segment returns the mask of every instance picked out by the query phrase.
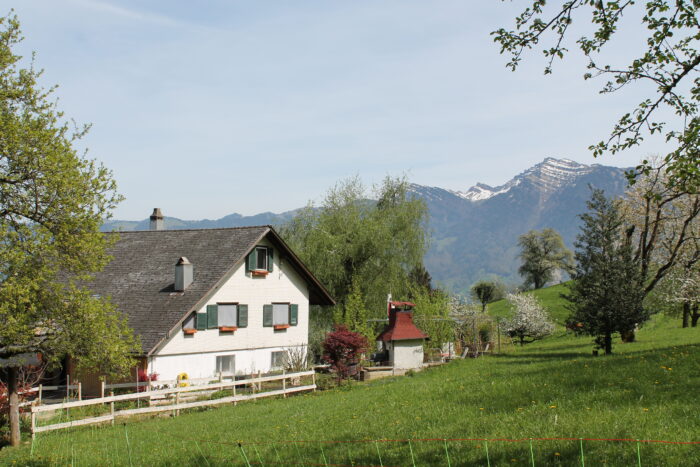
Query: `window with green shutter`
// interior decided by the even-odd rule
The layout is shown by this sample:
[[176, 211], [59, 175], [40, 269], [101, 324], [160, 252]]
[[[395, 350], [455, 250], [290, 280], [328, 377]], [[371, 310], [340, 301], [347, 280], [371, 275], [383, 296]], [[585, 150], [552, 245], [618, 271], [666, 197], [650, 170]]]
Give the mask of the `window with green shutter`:
[[298, 323], [298, 304], [291, 304], [289, 307], [289, 324], [292, 326], [296, 326]]
[[272, 273], [273, 269], [273, 248], [267, 248], [267, 271]]
[[196, 316], [196, 329], [199, 330], [206, 330], [207, 328], [207, 313], [197, 313]]
[[273, 308], [272, 304], [267, 304], [263, 306], [263, 326], [266, 327], [272, 327], [273, 325]]
[[218, 305], [207, 305], [206, 309], [207, 323], [207, 328], [212, 329], [218, 327]]
[[273, 248], [262, 246], [256, 246], [246, 258], [246, 272], [273, 272]]
[[243, 304], [239, 304], [238, 307], [238, 327], [240, 328], [244, 328], [248, 326], [248, 305]]
[[254, 271], [256, 268], [257, 261], [256, 248], [254, 248], [248, 255], [246, 259], [246, 270], [249, 271]]

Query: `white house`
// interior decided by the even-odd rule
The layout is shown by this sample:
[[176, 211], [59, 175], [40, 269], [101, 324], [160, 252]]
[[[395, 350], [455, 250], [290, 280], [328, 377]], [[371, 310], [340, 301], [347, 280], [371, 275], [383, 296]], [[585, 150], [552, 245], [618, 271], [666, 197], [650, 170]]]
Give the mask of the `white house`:
[[191, 230], [162, 230], [160, 210], [154, 210], [150, 231], [118, 232], [118, 239], [110, 250], [113, 259], [105, 269], [96, 275], [90, 286], [94, 293], [110, 297], [119, 310], [127, 315], [129, 325], [141, 339], [140, 368], [149, 373], [157, 373], [162, 381], [174, 379], [183, 372], [190, 378], [205, 378], [219, 374], [250, 374], [280, 368], [288, 351], [292, 349], [305, 350], [308, 342], [309, 305], [334, 305], [332, 297], [270, 226]]

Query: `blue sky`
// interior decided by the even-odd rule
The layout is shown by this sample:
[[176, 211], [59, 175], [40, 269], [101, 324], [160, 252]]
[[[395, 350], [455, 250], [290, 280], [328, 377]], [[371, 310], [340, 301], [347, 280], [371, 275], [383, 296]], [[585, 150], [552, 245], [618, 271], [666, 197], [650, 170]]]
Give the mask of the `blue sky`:
[[[370, 185], [387, 175], [404, 174], [416, 183], [462, 190], [480, 181], [497, 186], [546, 157], [567, 157], [584, 163], [629, 166], [648, 154], [663, 151], [663, 143], [654, 140], [632, 153], [594, 160], [586, 148], [607, 134], [618, 116], [641, 100], [640, 89], [603, 97], [597, 93], [603, 82], [582, 81], [584, 61], [575, 56], [557, 66], [553, 75], [544, 77], [542, 56], [533, 53], [517, 73], [510, 72], [488, 32], [510, 24], [519, 4], [494, 0], [425, 2], [421, 0], [376, 1], [236, 1], [24, 0], [12, 6], [20, 18], [25, 38], [20, 53], [37, 52], [36, 65], [45, 69], [44, 84], [59, 84], [60, 108], [77, 121], [94, 124], [82, 145], [113, 171], [125, 200], [116, 211], [115, 218], [142, 219], [157, 205], [167, 215], [188, 219], [217, 218], [236, 211], [243, 214], [294, 209], [319, 198], [337, 180], [358, 174]], [[608, 53], [613, 61], [623, 55], [633, 36]]]

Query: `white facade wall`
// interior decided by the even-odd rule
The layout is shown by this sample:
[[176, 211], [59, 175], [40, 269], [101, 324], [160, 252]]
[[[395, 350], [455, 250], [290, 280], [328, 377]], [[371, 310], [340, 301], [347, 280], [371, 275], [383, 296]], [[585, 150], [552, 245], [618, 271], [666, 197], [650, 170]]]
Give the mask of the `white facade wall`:
[[392, 341], [388, 347], [389, 351], [389, 359], [395, 369], [408, 369], [419, 368], [423, 366], [423, 360], [424, 356], [423, 349], [423, 339], [418, 339], [416, 340], [404, 340]]
[[[198, 330], [194, 335], [186, 336], [180, 329], [157, 349], [149, 360], [149, 372], [158, 373], [161, 380], [175, 379], [178, 374], [185, 372], [191, 378], [204, 378], [215, 375], [216, 355], [235, 355], [235, 369], [237, 374], [247, 374], [270, 371], [271, 367], [271, 352], [308, 345], [309, 309], [309, 299], [308, 284], [293, 268], [290, 264], [282, 259], [279, 250], [275, 248], [273, 272], [264, 277], [253, 277], [250, 272], [246, 272], [245, 261], [240, 264], [232, 275], [197, 312], [206, 312], [206, 305], [222, 302], [235, 302], [248, 305], [248, 326], [231, 333], [223, 333], [216, 329]], [[298, 305], [298, 324], [285, 330], [275, 331], [273, 327], [263, 327], [263, 305], [275, 302], [287, 302]], [[194, 264], [194, 277], [196, 282], [198, 265]], [[271, 246], [267, 241], [263, 240], [258, 245]]]

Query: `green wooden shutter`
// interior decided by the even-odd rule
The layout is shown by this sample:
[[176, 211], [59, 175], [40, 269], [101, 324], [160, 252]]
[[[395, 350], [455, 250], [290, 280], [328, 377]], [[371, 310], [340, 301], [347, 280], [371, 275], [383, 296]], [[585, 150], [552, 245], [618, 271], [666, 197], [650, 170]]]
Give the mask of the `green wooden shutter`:
[[197, 313], [196, 316], [196, 329], [199, 330], [206, 330], [207, 328], [207, 313]]
[[237, 326], [240, 328], [244, 328], [248, 326], [248, 305], [243, 304], [239, 304], [238, 307], [238, 322]]
[[207, 319], [208, 328], [212, 329], [218, 327], [218, 305], [207, 305], [206, 313]]
[[289, 324], [292, 326], [296, 326], [298, 323], [298, 305], [296, 304], [290, 304], [289, 311]]
[[256, 254], [257, 250], [255, 247], [247, 257], [246, 262], [246, 270], [249, 271], [254, 271], [256, 268], [257, 262], [257, 258]]
[[269, 327], [273, 326], [273, 307], [271, 304], [267, 304], [263, 306], [263, 326], [265, 327]]
[[267, 247], [267, 268], [268, 272], [272, 272], [273, 270], [273, 248], [269, 247], [268, 249]]

